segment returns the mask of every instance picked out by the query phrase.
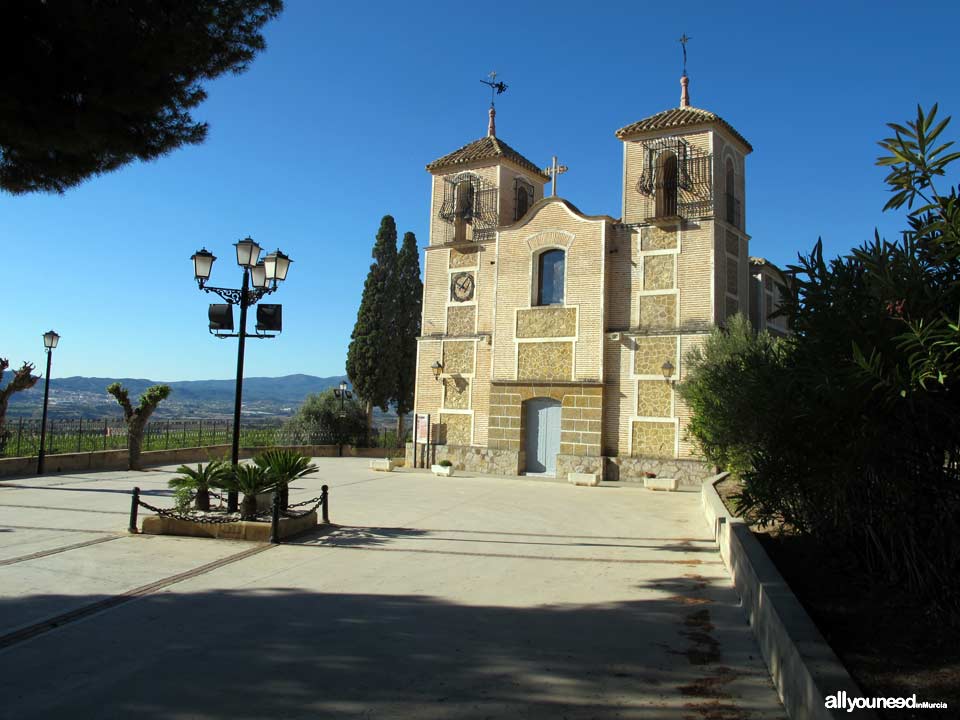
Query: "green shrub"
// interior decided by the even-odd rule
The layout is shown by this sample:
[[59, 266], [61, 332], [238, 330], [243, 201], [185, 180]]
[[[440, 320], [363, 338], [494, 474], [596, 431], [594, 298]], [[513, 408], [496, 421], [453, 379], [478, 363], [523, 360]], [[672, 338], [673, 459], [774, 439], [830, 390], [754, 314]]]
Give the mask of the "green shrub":
[[181, 465], [176, 471], [181, 474], [168, 480], [168, 485], [179, 493], [181, 490], [196, 496], [196, 509], [204, 511], [209, 511], [209, 489], [217, 486], [226, 475], [231, 472], [231, 466], [223, 460], [213, 460], [205, 466], [198, 464], [196, 471], [186, 465]]
[[452, 467], [453, 463], [449, 460], [448, 459], [444, 459], [440, 461], [439, 461], [438, 465], [444, 467]]
[[280, 492], [281, 507], [285, 508], [289, 503], [289, 484], [295, 480], [317, 472], [317, 466], [311, 463], [311, 458], [289, 449], [270, 449], [258, 455], [253, 459], [256, 465], [263, 469], [267, 477], [276, 484]]
[[678, 393], [692, 411], [692, 418], [687, 429], [688, 436], [695, 442], [703, 456], [714, 465], [741, 475], [752, 467], [751, 456], [756, 448], [762, 446], [772, 424], [780, 422], [782, 388], [785, 381], [784, 361], [789, 351], [789, 343], [772, 338], [767, 332], [754, 333], [749, 322], [744, 316], [738, 314], [728, 319], [726, 329], [715, 329], [701, 347], [697, 347], [687, 354], [685, 361], [690, 369], [684, 382], [677, 386]]

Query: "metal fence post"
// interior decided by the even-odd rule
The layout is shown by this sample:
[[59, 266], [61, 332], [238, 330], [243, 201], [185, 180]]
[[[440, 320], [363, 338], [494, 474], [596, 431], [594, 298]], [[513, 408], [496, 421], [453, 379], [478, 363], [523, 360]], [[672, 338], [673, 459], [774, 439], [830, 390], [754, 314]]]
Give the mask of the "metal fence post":
[[128, 528], [128, 532], [136, 534], [138, 532], [137, 527], [137, 519], [140, 495], [140, 487], [133, 487], [130, 514], [130, 520]]
[[16, 452], [16, 456], [20, 457], [21, 443], [22, 433], [23, 419], [22, 415], [19, 419], [17, 435]]
[[103, 450], [105, 451], [107, 448], [107, 438], [109, 433], [109, 429], [108, 420], [104, 419], [103, 443]]
[[170, 422], [169, 419], [166, 423], [165, 444], [165, 449], [169, 449], [170, 429]]
[[325, 524], [329, 524], [329, 489], [327, 485], [323, 485], [321, 490], [322, 508], [322, 519]]
[[82, 432], [83, 425], [82, 424], [82, 417], [80, 417], [78, 423], [77, 446], [77, 452], [81, 452]]
[[280, 493], [279, 489], [275, 489], [273, 494], [272, 505], [271, 526], [269, 542], [272, 544], [278, 544], [280, 540], [279, 535], [280, 500]]
[[198, 447], [203, 447], [203, 441], [202, 443], [203, 433], [203, 422], [201, 418], [198, 423], [199, 430], [198, 431]]

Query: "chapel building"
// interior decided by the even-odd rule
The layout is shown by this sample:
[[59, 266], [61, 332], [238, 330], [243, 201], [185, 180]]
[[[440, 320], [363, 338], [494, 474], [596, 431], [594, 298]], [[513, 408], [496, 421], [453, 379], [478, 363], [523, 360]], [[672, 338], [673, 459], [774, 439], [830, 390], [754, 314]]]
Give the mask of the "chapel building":
[[499, 474], [544, 473], [564, 478], [574, 471], [608, 479], [640, 478], [649, 471], [691, 486], [713, 472], [700, 461], [684, 431], [691, 415], [674, 388], [686, 376], [685, 355], [733, 313], [751, 314], [751, 293], [770, 303], [752, 308], [763, 324], [780, 300], [763, 289], [764, 280], [786, 282], [774, 265], [750, 263], [744, 164], [753, 147], [719, 115], [689, 105], [687, 75], [682, 76], [680, 105], [622, 127], [615, 132], [623, 147], [621, 218], [584, 214], [572, 202], [549, 194], [550, 175], [497, 136], [492, 106], [487, 135], [426, 165], [431, 177], [430, 233], [425, 258], [422, 329], [418, 344], [415, 413], [430, 415], [430, 462], [450, 459], [457, 468]]

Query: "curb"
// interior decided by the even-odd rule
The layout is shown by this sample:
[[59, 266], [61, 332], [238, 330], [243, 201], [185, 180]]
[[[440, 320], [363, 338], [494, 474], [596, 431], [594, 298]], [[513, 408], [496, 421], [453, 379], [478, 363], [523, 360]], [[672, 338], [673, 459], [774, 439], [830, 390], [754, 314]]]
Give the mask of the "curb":
[[748, 526], [739, 518], [730, 515], [713, 485], [728, 476], [726, 472], [704, 480], [701, 490], [701, 505], [707, 522], [711, 526], [723, 561], [730, 575], [780, 698], [791, 720], [831, 720], [853, 716], [866, 720], [878, 718], [874, 711], [862, 709], [851, 713], [843, 709], [825, 708], [825, 697], [844, 690], [853, 699], [864, 695], [814, 624]]

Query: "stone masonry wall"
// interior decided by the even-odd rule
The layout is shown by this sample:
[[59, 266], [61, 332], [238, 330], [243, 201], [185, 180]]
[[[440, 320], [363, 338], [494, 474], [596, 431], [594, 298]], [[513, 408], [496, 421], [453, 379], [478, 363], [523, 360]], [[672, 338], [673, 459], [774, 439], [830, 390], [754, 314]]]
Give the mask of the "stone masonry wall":
[[518, 345], [518, 365], [517, 376], [519, 380], [572, 380], [572, 370], [573, 344], [569, 342], [525, 342]]
[[518, 310], [517, 315], [517, 325], [516, 338], [563, 337], [575, 337], [577, 333], [577, 312], [575, 308], [547, 306]]

